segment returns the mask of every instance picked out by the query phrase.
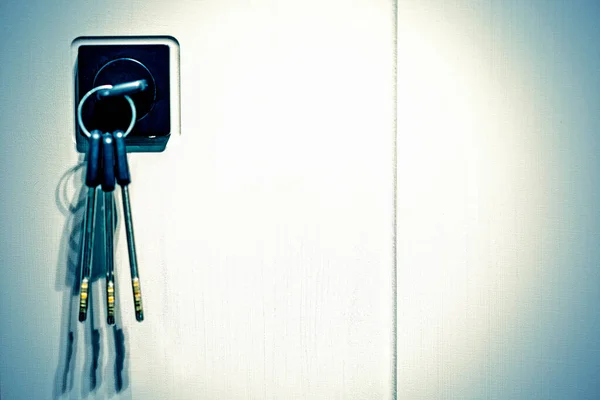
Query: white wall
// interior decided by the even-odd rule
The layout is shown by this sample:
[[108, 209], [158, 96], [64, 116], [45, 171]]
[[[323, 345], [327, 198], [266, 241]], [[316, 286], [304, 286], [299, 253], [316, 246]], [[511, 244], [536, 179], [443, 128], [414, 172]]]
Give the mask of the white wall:
[[[73, 273], [79, 243], [77, 200], [83, 170], [71, 171], [82, 160], [73, 147], [74, 107], [71, 43], [77, 36], [172, 35], [179, 41], [181, 60], [181, 135], [172, 138], [165, 153], [131, 155], [133, 208], [146, 315], [144, 323], [135, 322], [129, 286], [125, 238], [120, 225], [117, 261], [121, 320], [125, 343], [124, 387], [117, 397], [143, 399], [276, 399], [391, 398], [393, 390], [394, 172], [394, 18], [392, 2], [177, 1], [83, 2], [41, 1], [5, 2], [1, 5], [2, 53], [0, 110], [2, 181], [2, 263], [0, 389], [1, 399], [102, 398], [115, 396], [115, 332], [103, 323], [102, 280], [95, 282], [94, 327], [100, 339], [96, 388], [91, 390], [92, 326], [77, 323], [67, 280]], [[69, 332], [73, 332], [73, 353], [67, 366]], [[63, 394], [64, 370], [70, 371]]]

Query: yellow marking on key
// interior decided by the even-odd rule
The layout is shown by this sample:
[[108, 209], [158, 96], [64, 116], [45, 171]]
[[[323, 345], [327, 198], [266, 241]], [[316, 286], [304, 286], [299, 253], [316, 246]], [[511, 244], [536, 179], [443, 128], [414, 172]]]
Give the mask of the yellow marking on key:
[[112, 325], [114, 322], [115, 308], [114, 283], [112, 282], [108, 282], [107, 291], [107, 322]]
[[115, 299], [114, 292], [114, 284], [111, 282], [108, 287], [107, 289], [108, 301], [109, 305], [113, 305], [114, 306]]
[[85, 320], [87, 313], [88, 287], [89, 289], [88, 281], [87, 277], [81, 282], [80, 293], [80, 302], [79, 307], [80, 305], [79, 314], [79, 320], [83, 322]]
[[132, 285], [134, 297], [135, 312], [137, 321], [140, 322], [144, 319], [142, 302], [141, 293], [141, 289], [138, 277], [132, 279]]
[[140, 288], [139, 278], [134, 278], [132, 281], [133, 292], [134, 296], [135, 309], [137, 312], [142, 311], [141, 286]]

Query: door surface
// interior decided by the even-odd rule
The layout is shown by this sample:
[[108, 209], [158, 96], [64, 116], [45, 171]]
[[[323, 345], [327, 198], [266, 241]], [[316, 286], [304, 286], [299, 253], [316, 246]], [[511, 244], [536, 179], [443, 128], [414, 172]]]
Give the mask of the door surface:
[[[2, 399], [87, 398], [194, 399], [391, 398], [393, 393], [394, 271], [394, 14], [392, 1], [296, 1], [132, 1], [128, 2], [10, 1], [0, 5], [2, 37], [1, 98], [2, 156], [2, 283], [0, 387]], [[175, 132], [163, 153], [131, 154], [131, 195], [146, 318], [142, 324], [135, 321], [128, 278], [127, 253], [121, 215], [118, 224], [117, 279], [121, 318], [115, 330], [104, 324], [104, 282], [101, 276], [93, 283], [91, 323], [76, 322], [72, 282], [80, 239], [82, 167], [83, 156], [75, 151], [72, 41], [81, 36], [156, 36], [176, 37], [180, 48], [180, 132]]]
[[600, 86], [599, 5], [598, 1], [510, 0], [487, 1], [403, 0], [398, 2], [398, 237], [398, 337], [398, 399], [524, 399], [600, 399], [600, 316], [596, 306], [600, 293], [599, 214], [598, 152], [600, 124], [598, 109]]

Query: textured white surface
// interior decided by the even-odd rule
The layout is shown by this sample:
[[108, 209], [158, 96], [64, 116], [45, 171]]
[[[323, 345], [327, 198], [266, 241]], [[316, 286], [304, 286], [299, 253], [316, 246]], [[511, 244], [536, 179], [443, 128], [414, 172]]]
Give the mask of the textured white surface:
[[[596, 399], [600, 397], [600, 317], [595, 306], [600, 296], [598, 189], [600, 58], [598, 47], [600, 9], [596, 1], [495, 1], [399, 0], [398, 10], [397, 382], [393, 384], [393, 177], [393, 71], [394, 11], [390, 1], [120, 1], [8, 1], [0, 3], [0, 130], [0, 222], [0, 282], [0, 396], [2, 400], [54, 398], [213, 399], [391, 399], [396, 385], [398, 399]], [[115, 395], [113, 333], [98, 323], [102, 337], [99, 387], [90, 394], [90, 327], [76, 324], [71, 387], [59, 397], [68, 334], [66, 273], [74, 218], [55, 199], [57, 189], [74, 203], [82, 172], [66, 174], [80, 159], [74, 150], [71, 40], [82, 35], [173, 35], [181, 44], [181, 136], [172, 138], [165, 154], [132, 155], [132, 194], [147, 317], [143, 324], [134, 323], [128, 286], [120, 288], [126, 344], [125, 390]], [[128, 282], [123, 232], [119, 236], [119, 283]]]
[[[57, 190], [67, 202], [76, 203], [82, 170], [67, 174], [80, 160], [72, 142], [74, 105], [70, 43], [78, 36], [171, 35], [179, 41], [181, 60], [181, 135], [172, 138], [165, 153], [131, 155], [133, 211], [146, 314], [143, 324], [136, 323], [132, 311], [124, 233], [120, 227], [117, 261], [121, 320], [126, 340], [125, 388], [117, 397], [141, 399], [378, 399], [393, 397], [393, 269], [394, 15], [391, 1], [313, 1], [303, 2], [265, 1], [107, 1], [103, 2], [31, 1], [2, 4], [1, 135], [3, 190], [11, 194], [2, 196], [2, 267], [0, 278], [10, 289], [2, 291], [0, 389], [2, 399], [101, 398], [115, 396], [113, 333], [106, 328], [100, 302], [103, 280], [95, 281], [95, 326], [101, 338], [98, 388], [90, 393], [91, 327], [67, 320], [69, 293], [64, 279], [78, 241], [72, 214], [55, 200]], [[60, 395], [69, 327], [74, 327], [75, 347], [67, 392]]]
[[600, 319], [597, 307], [600, 291], [599, 213], [598, 157], [600, 121], [598, 114], [600, 82], [599, 3], [594, 1], [491, 1], [401, 0], [398, 7], [398, 399], [600, 399]]

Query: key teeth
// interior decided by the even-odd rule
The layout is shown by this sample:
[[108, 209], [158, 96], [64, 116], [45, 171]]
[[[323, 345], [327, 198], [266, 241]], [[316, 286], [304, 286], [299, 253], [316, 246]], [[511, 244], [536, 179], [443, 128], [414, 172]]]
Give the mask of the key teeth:
[[87, 315], [88, 291], [89, 286], [88, 284], [88, 280], [84, 279], [81, 284], [80, 292], [79, 315], [79, 321], [83, 323], [86, 319]]
[[136, 320], [139, 322], [143, 321], [143, 311], [140, 282], [138, 278], [134, 278], [132, 281], [132, 285], [134, 298], [134, 304], [135, 308]]
[[115, 325], [115, 303], [114, 288], [114, 284], [113, 282], [109, 282], [107, 288], [107, 323], [111, 325]]

